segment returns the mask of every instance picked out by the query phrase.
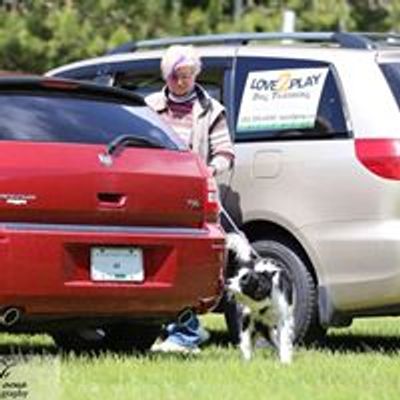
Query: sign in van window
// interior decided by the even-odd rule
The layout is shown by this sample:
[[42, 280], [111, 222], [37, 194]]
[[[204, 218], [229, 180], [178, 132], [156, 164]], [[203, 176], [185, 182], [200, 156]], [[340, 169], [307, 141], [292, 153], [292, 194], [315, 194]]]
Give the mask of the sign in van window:
[[328, 72], [328, 68], [304, 68], [302, 69], [293, 69], [266, 71], [257, 71], [249, 72], [244, 89], [237, 124], [237, 131], [251, 131], [267, 129], [271, 130], [312, 128], [315, 124], [319, 102], [326, 77]]

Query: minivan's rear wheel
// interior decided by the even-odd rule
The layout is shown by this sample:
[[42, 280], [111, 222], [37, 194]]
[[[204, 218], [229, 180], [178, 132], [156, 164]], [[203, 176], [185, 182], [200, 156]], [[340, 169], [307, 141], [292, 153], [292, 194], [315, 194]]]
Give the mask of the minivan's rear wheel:
[[138, 325], [120, 323], [107, 326], [103, 328], [88, 328], [77, 330], [66, 330], [53, 332], [52, 336], [57, 346], [66, 351], [84, 352], [89, 351], [103, 351], [107, 350], [118, 351], [144, 351], [149, 349], [155, 341], [161, 330], [161, 325]]
[[326, 332], [318, 323], [317, 292], [316, 285], [310, 272], [301, 258], [291, 247], [284, 242], [272, 240], [260, 240], [253, 243], [255, 250], [263, 257], [269, 258], [276, 262], [279, 266], [288, 270], [293, 280], [294, 288], [295, 318], [295, 342], [302, 343], [308, 344], [322, 338]]

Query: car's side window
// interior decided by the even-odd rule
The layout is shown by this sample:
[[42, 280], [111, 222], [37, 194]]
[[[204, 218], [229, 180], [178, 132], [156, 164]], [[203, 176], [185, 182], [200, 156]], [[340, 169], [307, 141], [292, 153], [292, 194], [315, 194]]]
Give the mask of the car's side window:
[[[125, 68], [125, 71], [118, 72], [115, 76], [115, 80], [114, 85], [134, 92], [142, 96], [146, 96], [160, 90], [165, 84], [161, 76], [160, 65], [160, 60], [158, 59], [151, 62], [138, 61], [129, 65], [129, 68]], [[226, 64], [225, 60], [222, 65], [211, 58], [202, 59], [203, 65], [202, 71], [197, 80], [208, 92], [213, 97], [222, 102], [224, 101], [223, 96], [224, 68]]]
[[328, 63], [306, 60], [251, 57], [239, 57], [235, 72], [235, 133], [236, 141], [323, 139], [343, 138], [349, 136], [343, 109], [343, 105], [333, 69]]

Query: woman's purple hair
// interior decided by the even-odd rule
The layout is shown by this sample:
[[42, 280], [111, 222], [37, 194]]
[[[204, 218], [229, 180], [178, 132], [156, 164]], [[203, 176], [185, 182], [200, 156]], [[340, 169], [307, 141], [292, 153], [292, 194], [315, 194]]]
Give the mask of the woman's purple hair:
[[175, 71], [179, 67], [188, 66], [193, 67], [195, 77], [200, 73], [201, 69], [201, 61], [198, 55], [193, 46], [172, 45], [165, 52], [161, 61], [161, 72], [164, 80], [167, 80]]

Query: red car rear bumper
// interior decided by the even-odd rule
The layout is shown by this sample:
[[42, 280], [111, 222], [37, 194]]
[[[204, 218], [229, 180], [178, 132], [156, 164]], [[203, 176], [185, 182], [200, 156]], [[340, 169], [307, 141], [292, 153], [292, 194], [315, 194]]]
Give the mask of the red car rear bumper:
[[[223, 234], [219, 226], [210, 224], [202, 229], [186, 229], [125, 227], [73, 226], [37, 224], [5, 224], [0, 229], [0, 250], [2, 278], [0, 282], [0, 308], [15, 307], [22, 309], [24, 317], [31, 319], [45, 315], [60, 318], [71, 316], [101, 317], [106, 316], [125, 316], [135, 318], [146, 318], [174, 316], [186, 307], [193, 307], [200, 311], [205, 311], [216, 304], [221, 293], [222, 285], [222, 272], [225, 255]], [[90, 249], [95, 246], [133, 246], [142, 249], [145, 279], [141, 283], [121, 282], [98, 282], [90, 279]]]

